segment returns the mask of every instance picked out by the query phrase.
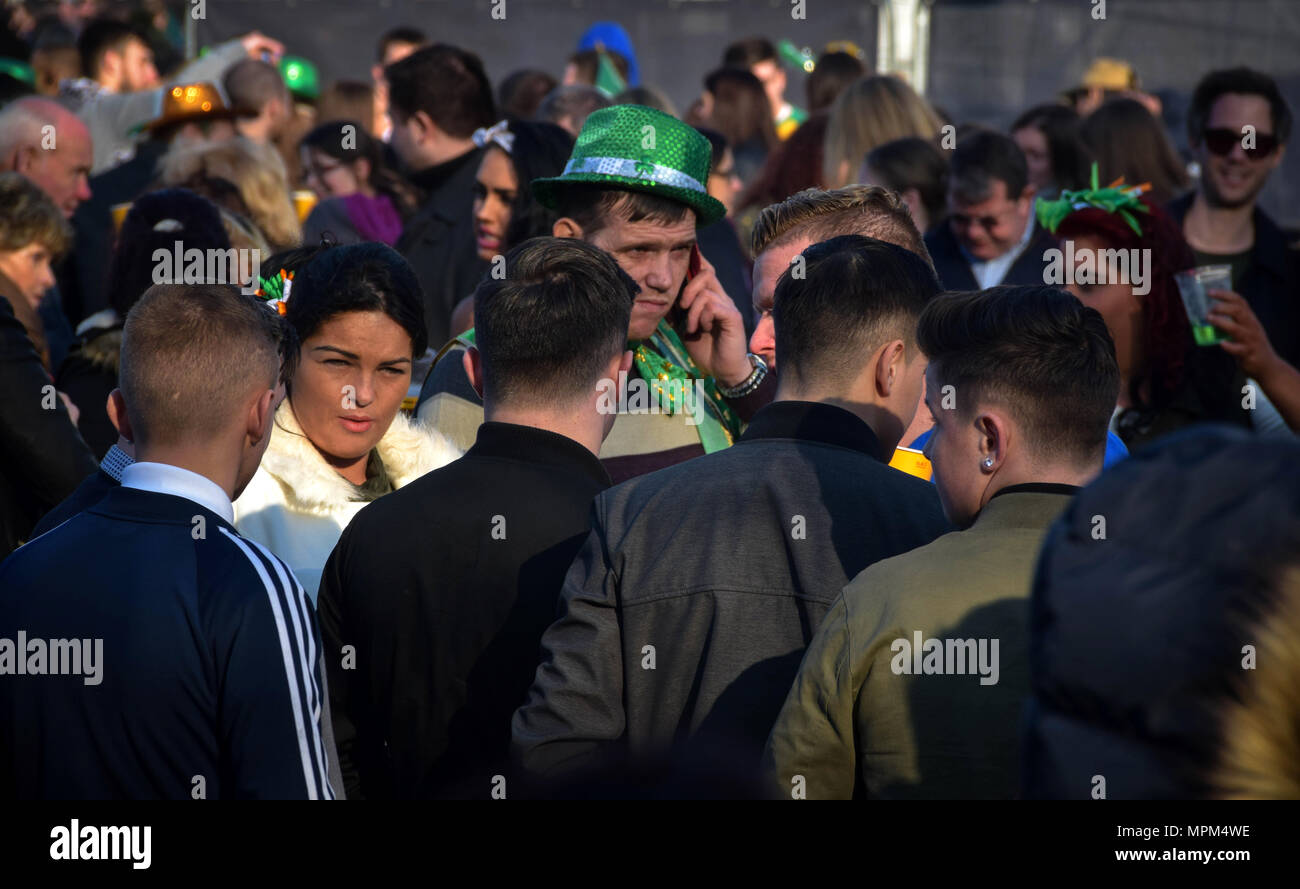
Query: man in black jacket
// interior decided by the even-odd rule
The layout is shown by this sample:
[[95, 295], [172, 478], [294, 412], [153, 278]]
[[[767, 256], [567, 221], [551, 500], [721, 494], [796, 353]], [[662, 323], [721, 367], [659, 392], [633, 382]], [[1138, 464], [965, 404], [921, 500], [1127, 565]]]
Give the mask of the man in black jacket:
[[[589, 766], [611, 770], [618, 781], [635, 780], [623, 767], [653, 772], [666, 761], [718, 777], [709, 764], [724, 761], [742, 786], [758, 767], [759, 755], [818, 623], [849, 579], [874, 562], [924, 545], [949, 529], [933, 486], [885, 465], [918, 407], [925, 362], [915, 341], [916, 317], [940, 288], [926, 261], [903, 247], [859, 236], [841, 236], [808, 248], [778, 283], [774, 305], [778, 362], [782, 368], [775, 401], [758, 412], [736, 446], [623, 483], [596, 498], [592, 531], [565, 579], [560, 616], [542, 638], [543, 658], [527, 700], [514, 717], [512, 747], [527, 775], [598, 786], [571, 772]], [[697, 781], [691, 793], [710, 795]]]
[[505, 279], [486, 278], [475, 293], [476, 344], [463, 359], [470, 379], [485, 401], [485, 418], [473, 447], [460, 459], [369, 505], [350, 522], [325, 567], [319, 598], [337, 737], [348, 796], [500, 798], [508, 793], [507, 757], [511, 714], [524, 698], [536, 666], [540, 636], [553, 619], [565, 573], [587, 534], [592, 498], [611, 483], [596, 454], [616, 415], [602, 407], [601, 392], [632, 366], [625, 336], [637, 287], [609, 254], [575, 239], [537, 238], [509, 251]]
[[1044, 283], [1045, 252], [1057, 246], [1056, 240], [1035, 222], [1035, 187], [1029, 182], [1027, 163], [1017, 144], [1006, 135], [988, 130], [977, 130], [959, 141], [952, 157], [948, 190], [949, 217], [927, 233], [925, 242], [945, 291], [966, 291], [987, 289], [999, 285], [1040, 285]]
[[82, 480], [96, 470], [95, 459], [77, 431], [29, 339], [25, 328], [16, 318], [7, 299], [0, 294], [0, 559], [29, 537], [35, 521], [74, 491]]
[[1168, 208], [1194, 251], [1198, 265], [1225, 264], [1231, 266], [1233, 289], [1244, 297], [1258, 317], [1278, 355], [1294, 366], [1300, 366], [1300, 254], [1288, 247], [1284, 233], [1258, 205], [1259, 196], [1273, 170], [1280, 166], [1292, 123], [1291, 111], [1272, 77], [1245, 67], [1212, 72], [1203, 78], [1195, 91], [1188, 117], [1189, 142], [1203, 172], [1197, 189], [1173, 201]]
[[413, 183], [426, 193], [425, 205], [407, 222], [396, 247], [415, 268], [425, 295], [425, 316], [431, 346], [436, 349], [449, 339], [451, 313], [457, 303], [472, 291], [486, 266], [477, 254], [472, 221], [472, 209], [477, 169], [483, 150], [472, 141], [475, 130], [495, 123], [492, 89], [478, 56], [452, 46], [437, 44], [417, 51], [385, 68], [392, 130], [391, 145], [407, 169]]

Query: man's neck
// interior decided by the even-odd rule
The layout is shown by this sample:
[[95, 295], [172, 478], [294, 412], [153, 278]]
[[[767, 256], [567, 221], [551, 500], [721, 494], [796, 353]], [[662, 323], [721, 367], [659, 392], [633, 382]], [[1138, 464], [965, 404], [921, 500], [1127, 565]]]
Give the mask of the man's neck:
[[418, 172], [425, 173], [461, 158], [476, 147], [472, 140], [449, 140], [433, 147], [424, 158], [425, 164]]
[[1045, 467], [1011, 466], [1004, 464], [985, 490], [981, 502], [981, 509], [1000, 491], [1013, 486], [1025, 484], [1059, 484], [1080, 487], [1087, 485], [1099, 474], [1102, 468], [1100, 464], [1094, 467], [1082, 468], [1071, 466], [1049, 466]]
[[781, 380], [772, 403], [790, 401], [817, 403], [840, 408], [854, 415], [865, 423], [880, 442], [882, 459], [889, 459], [898, 444], [903, 428], [892, 412], [876, 402], [860, 398], [854, 393], [821, 391], [789, 384]]
[[586, 405], [567, 412], [543, 410], [525, 406], [495, 405], [488, 402], [485, 406], [484, 421], [532, 427], [564, 436], [579, 443], [594, 455], [598, 455], [604, 438], [604, 418], [595, 411], [594, 407]]
[[1219, 254], [1230, 254], [1243, 252], [1253, 247], [1255, 235], [1253, 217], [1255, 201], [1236, 207], [1213, 206], [1202, 189], [1197, 191], [1183, 222], [1183, 233], [1190, 246], [1204, 253]]
[[228, 456], [208, 451], [184, 447], [152, 446], [142, 447], [138, 446], [136, 450], [135, 463], [159, 463], [184, 469], [204, 477], [213, 482], [233, 501], [235, 483], [238, 472], [236, 461], [232, 461]]
[[104, 92], [115, 94], [121, 92], [120, 88], [121, 84], [118, 82], [111, 82], [101, 78], [96, 78], [96, 82]]

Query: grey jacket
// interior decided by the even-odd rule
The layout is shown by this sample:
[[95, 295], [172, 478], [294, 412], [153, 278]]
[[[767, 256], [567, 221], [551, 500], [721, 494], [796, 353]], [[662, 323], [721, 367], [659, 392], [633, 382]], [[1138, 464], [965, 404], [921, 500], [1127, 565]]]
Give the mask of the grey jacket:
[[542, 660], [531, 691], [512, 722], [512, 753], [527, 777], [553, 777], [596, 764], [617, 769], [662, 763], [671, 751], [675, 762], [724, 760], [741, 783], [756, 773], [759, 755], [810, 639], [843, 586], [869, 564], [928, 543], [949, 529], [933, 486], [886, 466], [876, 435], [858, 417], [838, 407], [802, 402], [776, 402], [760, 410], [736, 446], [619, 484], [595, 499], [592, 532], [565, 579], [559, 617], [542, 638]]
[[118, 165], [132, 156], [138, 136], [137, 128], [160, 116], [164, 92], [173, 85], [206, 82], [212, 83], [221, 89], [221, 79], [226, 69], [247, 57], [247, 53], [240, 41], [231, 41], [215, 47], [202, 57], [186, 65], [165, 85], [155, 89], [128, 93], [113, 93], [105, 91], [87, 79], [64, 81], [60, 86], [61, 98], [68, 102], [71, 109], [89, 129], [93, 142], [92, 176]]

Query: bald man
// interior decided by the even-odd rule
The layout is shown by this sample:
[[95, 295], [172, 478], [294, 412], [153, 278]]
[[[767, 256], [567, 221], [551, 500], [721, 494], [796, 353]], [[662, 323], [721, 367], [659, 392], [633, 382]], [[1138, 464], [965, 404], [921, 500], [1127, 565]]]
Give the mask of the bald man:
[[88, 179], [93, 159], [93, 145], [89, 129], [72, 113], [53, 101], [35, 97], [28, 97], [13, 102], [0, 113], [0, 171], [18, 172], [42, 189], [67, 218], [71, 218], [78, 205], [91, 197]]

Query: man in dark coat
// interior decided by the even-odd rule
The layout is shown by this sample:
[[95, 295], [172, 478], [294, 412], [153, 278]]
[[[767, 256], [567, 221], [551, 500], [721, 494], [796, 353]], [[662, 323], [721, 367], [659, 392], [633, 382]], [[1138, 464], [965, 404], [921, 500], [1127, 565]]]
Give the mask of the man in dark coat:
[[899, 246], [859, 236], [844, 236], [808, 248], [777, 285], [774, 308], [780, 379], [775, 401], [759, 411], [735, 447], [625, 482], [596, 498], [593, 529], [565, 580], [560, 616], [543, 637], [543, 658], [527, 700], [514, 717], [512, 748], [531, 779], [585, 780], [572, 772], [591, 765], [623, 776], [670, 760], [679, 766], [724, 760], [740, 780], [757, 772], [759, 755], [813, 632], [846, 582], [869, 564], [923, 545], [948, 529], [934, 486], [885, 465], [917, 409], [925, 361], [915, 342], [916, 318], [940, 287], [926, 261]]
[[1231, 267], [1233, 289], [1244, 297], [1259, 319], [1278, 355], [1294, 366], [1300, 366], [1300, 253], [1288, 247], [1286, 236], [1257, 202], [1272, 172], [1280, 165], [1292, 125], [1291, 110], [1271, 76], [1246, 67], [1210, 72], [1197, 87], [1188, 116], [1188, 141], [1203, 172], [1197, 189], [1173, 201], [1168, 208], [1195, 253], [1197, 265], [1227, 264]]
[[475, 293], [476, 347], [464, 359], [468, 376], [485, 401], [485, 420], [466, 456], [365, 507], [346, 528], [324, 570], [319, 598], [345, 785], [350, 796], [500, 798], [510, 793], [507, 764], [511, 714], [523, 700], [536, 668], [540, 635], [554, 618], [564, 575], [588, 532], [591, 500], [611, 483], [596, 454], [616, 415], [601, 410], [601, 381], [616, 381], [632, 364], [625, 337], [636, 286], [609, 255], [580, 241], [538, 237], [507, 254], [505, 279], [486, 278]]
[[[1221, 795], [1241, 788], [1213, 786], [1226, 734], [1220, 719], [1262, 690], [1263, 677], [1295, 663], [1266, 657], [1297, 648], [1295, 616], [1282, 612], [1266, 631], [1257, 624], [1274, 609], [1280, 592], [1291, 583], [1300, 536], [1300, 445], [1293, 440], [1265, 440], [1225, 426], [1181, 432], [1132, 455], [1083, 491], [1049, 531], [1038, 562], [1030, 608], [1030, 700], [1025, 712], [1022, 754], [1022, 796], [1033, 799], [1167, 799]], [[1294, 749], [1279, 761], [1276, 744], [1293, 737], [1295, 673], [1285, 683], [1292, 691], [1272, 698], [1254, 724], [1249, 756], [1230, 764], [1256, 771], [1253, 796], [1268, 787], [1294, 786]], [[1265, 742], [1259, 729], [1270, 724], [1277, 728]]]
[[927, 232], [926, 245], [945, 291], [981, 290], [998, 285], [1043, 285], [1047, 250], [1057, 247], [1056, 239], [1038, 225], [1034, 213], [1035, 189], [1028, 179], [1027, 165], [1021, 150], [1008, 136], [989, 130], [976, 130], [958, 142], [949, 172], [948, 218]]
[[416, 270], [426, 299], [425, 317], [431, 346], [437, 349], [450, 338], [450, 319], [455, 305], [472, 291], [486, 266], [477, 254], [473, 225], [472, 210], [477, 169], [484, 149], [475, 147], [473, 131], [495, 123], [491, 86], [477, 55], [439, 43], [417, 51], [385, 68], [389, 107], [393, 125], [391, 143], [414, 183], [427, 194], [424, 205], [407, 223], [396, 247]]
[[11, 292], [0, 292], [0, 559], [30, 537], [33, 526], [40, 517], [70, 494], [85, 477], [96, 471], [95, 458], [78, 433], [28, 337], [27, 332], [10, 307], [9, 298], [23, 299], [15, 287]]

